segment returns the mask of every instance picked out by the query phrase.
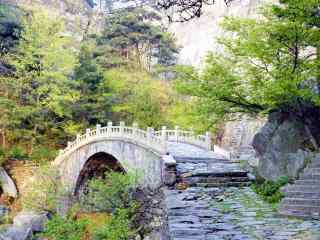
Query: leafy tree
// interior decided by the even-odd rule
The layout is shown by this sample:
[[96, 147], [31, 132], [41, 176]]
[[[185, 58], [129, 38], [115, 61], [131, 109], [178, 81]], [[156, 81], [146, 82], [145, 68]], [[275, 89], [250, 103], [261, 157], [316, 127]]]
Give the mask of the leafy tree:
[[14, 76], [11, 80], [15, 86], [14, 91], [16, 98], [18, 108], [16, 112], [21, 124], [23, 124], [25, 129], [24, 136], [29, 136], [31, 140], [28, 152], [32, 153], [34, 144], [40, 133], [46, 133], [52, 128], [56, 128], [56, 123], [64, 117], [70, 115], [70, 104], [74, 102], [78, 97], [78, 93], [72, 89], [72, 83], [69, 78], [76, 63], [70, 40], [62, 35], [63, 29], [63, 25], [61, 21], [57, 19], [50, 18], [45, 11], [34, 11], [23, 20], [22, 23], [21, 39], [13, 54], [10, 55], [11, 59], [10, 63], [14, 66], [15, 70]]
[[0, 3], [0, 55], [1, 55], [7, 52], [16, 44], [17, 44], [19, 37], [19, 32], [21, 29], [20, 23], [21, 19], [22, 12], [18, 8], [8, 4]]
[[166, 114], [171, 101], [170, 93], [168, 85], [165, 82], [154, 79], [147, 72], [122, 69], [114, 69], [106, 72], [105, 78], [106, 84], [110, 87], [113, 94], [113, 117], [116, 121], [121, 119], [130, 122], [136, 121], [144, 128], [151, 126], [158, 128], [159, 127], [166, 122]]
[[85, 126], [94, 125], [98, 123], [106, 124], [107, 119], [110, 119], [111, 112], [110, 99], [111, 93], [108, 84], [104, 84], [104, 78], [103, 73], [99, 65], [97, 64], [93, 55], [93, 48], [96, 46], [89, 42], [84, 42], [79, 55], [79, 64], [75, 70], [75, 77], [77, 85], [77, 88], [81, 96], [77, 102], [73, 106], [73, 119], [77, 119], [81, 121]]
[[319, 46], [320, 40], [320, 33], [318, 25], [320, 15], [316, 14], [319, 8], [319, 1], [315, 0], [283, 0], [280, 5], [265, 6], [261, 12], [263, 17], [256, 19], [243, 19], [235, 17], [227, 17], [222, 25], [229, 34], [225, 37], [220, 39], [220, 43], [225, 51], [225, 55], [212, 53], [207, 57], [205, 69], [199, 73], [184, 69], [180, 74], [182, 84], [178, 84], [180, 91], [198, 98], [201, 108], [205, 109], [204, 113], [216, 115], [215, 119], [231, 116], [235, 113], [247, 113], [251, 114], [266, 113], [278, 109], [286, 112], [299, 113], [301, 109], [301, 103], [311, 103], [319, 106], [320, 102], [319, 95], [317, 91], [319, 81], [314, 78], [319, 74], [319, 59], [313, 46]]
[[155, 22], [160, 21], [161, 17], [156, 12], [139, 8], [135, 8], [127, 11], [120, 11], [107, 17], [105, 27], [102, 36], [97, 39], [98, 46], [100, 50], [99, 62], [105, 67], [117, 67], [129, 65], [150, 70], [152, 65], [156, 63], [164, 65], [171, 65], [175, 60], [178, 49], [174, 42], [172, 35], [169, 34], [164, 31], [159, 24], [155, 24]]

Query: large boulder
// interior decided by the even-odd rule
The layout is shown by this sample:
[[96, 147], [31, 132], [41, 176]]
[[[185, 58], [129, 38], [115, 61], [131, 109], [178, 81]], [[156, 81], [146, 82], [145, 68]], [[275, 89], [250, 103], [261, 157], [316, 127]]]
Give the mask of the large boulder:
[[258, 171], [261, 176], [267, 179], [275, 180], [282, 176], [287, 176], [290, 178], [297, 178], [302, 169], [310, 162], [314, 154], [310, 151], [309, 151], [307, 146], [310, 145], [310, 140], [308, 135], [306, 134], [305, 127], [299, 119], [284, 114], [279, 112], [276, 112], [269, 115], [269, 118], [267, 122], [256, 135], [253, 140], [253, 145], [259, 158]]
[[32, 240], [32, 236], [33, 236], [31, 228], [26, 226], [17, 226], [13, 225], [9, 227], [4, 231], [0, 233], [0, 240]]
[[45, 224], [47, 222], [48, 218], [46, 213], [37, 214], [37, 213], [26, 211], [22, 211], [14, 218], [13, 223], [15, 226], [22, 227], [28, 227], [34, 232], [39, 232], [44, 230]]
[[9, 175], [7, 173], [4, 168], [0, 167], [0, 181], [3, 192], [7, 195], [11, 197], [16, 198], [18, 197], [18, 192], [16, 187], [13, 181]]

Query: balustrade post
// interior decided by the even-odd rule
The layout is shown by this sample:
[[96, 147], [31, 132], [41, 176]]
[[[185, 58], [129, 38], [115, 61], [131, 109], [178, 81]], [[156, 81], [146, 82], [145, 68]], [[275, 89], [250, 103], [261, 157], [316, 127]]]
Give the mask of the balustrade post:
[[211, 133], [210, 132], [206, 132], [206, 136], [205, 134], [206, 138], [205, 141], [206, 139], [206, 145], [208, 150], [211, 150]]
[[82, 135], [78, 134], [76, 136], [76, 141], [77, 143], [80, 142], [80, 138], [81, 136]]
[[147, 129], [147, 139], [149, 143], [151, 141], [153, 132], [153, 128], [149, 127]]
[[59, 155], [62, 155], [64, 152], [64, 150], [60, 149], [59, 151]]
[[101, 133], [101, 126], [102, 125], [98, 124], [96, 126], [96, 134], [98, 137]]
[[137, 137], [138, 124], [139, 123], [135, 122], [133, 124], [133, 132], [132, 133], [134, 137]]
[[119, 132], [120, 136], [124, 135], [124, 131], [125, 123], [124, 121], [120, 121], [120, 127]]
[[168, 137], [167, 132], [167, 128], [166, 126], [162, 126], [161, 131], [161, 138], [162, 144], [164, 148], [164, 151], [166, 154], [167, 150], [167, 143]]
[[166, 126], [162, 126], [161, 131], [161, 138], [163, 142], [167, 141], [167, 137], [168, 139], [167, 134], [167, 127]]
[[178, 142], [179, 138], [179, 126], [175, 126], [174, 134], [175, 136], [175, 141]]
[[195, 136], [193, 128], [191, 126], [190, 131], [190, 137], [193, 138], [194, 138], [194, 134]]
[[87, 128], [89, 129], [86, 129], [86, 138], [89, 138], [90, 137], [91, 129]]
[[107, 136], [110, 136], [112, 133], [112, 129], [113, 123], [110, 121], [108, 121], [107, 126]]
[[67, 144], [67, 148], [68, 150], [71, 146], [72, 142], [68, 141]]

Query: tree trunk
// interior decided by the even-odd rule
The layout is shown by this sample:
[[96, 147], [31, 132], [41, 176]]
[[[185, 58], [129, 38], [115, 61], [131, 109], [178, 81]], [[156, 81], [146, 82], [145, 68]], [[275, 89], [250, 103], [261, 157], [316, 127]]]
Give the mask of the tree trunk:
[[3, 128], [4, 129], [0, 129], [1, 139], [2, 143], [1, 144], [2, 149], [5, 149], [6, 147], [6, 140], [5, 129]]
[[38, 124], [35, 124], [32, 134], [31, 140], [30, 142], [29, 155], [32, 155], [33, 151], [33, 148], [35, 141], [37, 133]]

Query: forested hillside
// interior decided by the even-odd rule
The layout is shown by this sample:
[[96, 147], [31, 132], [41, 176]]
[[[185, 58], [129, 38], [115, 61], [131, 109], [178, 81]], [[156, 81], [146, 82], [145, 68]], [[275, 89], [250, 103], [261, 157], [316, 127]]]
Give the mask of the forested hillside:
[[67, 34], [64, 20], [52, 16], [48, 11], [40, 6], [29, 9], [8, 5], [1, 5], [1, 67], [2, 71], [1, 80], [1, 115], [1, 139], [3, 160], [7, 157], [20, 158], [29, 158], [35, 161], [48, 160], [55, 156], [55, 150], [65, 144], [68, 138], [88, 127], [98, 124], [106, 125], [107, 121], [125, 121], [129, 123], [136, 121], [143, 127], [151, 126], [159, 127], [163, 124], [173, 125], [175, 116], [171, 113], [179, 101], [171, 86], [172, 72], [171, 68], [176, 64], [176, 60], [179, 49], [172, 34], [168, 33], [164, 27], [155, 23], [160, 21], [160, 17], [156, 11], [139, 8], [132, 11], [125, 11], [112, 15], [106, 15], [104, 28], [100, 34], [88, 34], [81, 42], [80, 48], [77, 40]]
[[[140, 2], [120, 1], [62, 0], [16, 1], [6, 0], [0, 6], [0, 239], [18, 240], [37, 239], [60, 240], [159, 240], [166, 235], [164, 239], [204, 239], [235, 240], [240, 239], [295, 240], [318, 236], [320, 208], [319, 195], [320, 97], [320, 5], [319, 0], [281, 0], [267, 4], [256, 1], [178, 1]], [[230, 126], [249, 149], [222, 149], [219, 143], [238, 145], [236, 136], [225, 141], [226, 126]], [[280, 214], [313, 219], [304, 223], [276, 215], [279, 208]]]

